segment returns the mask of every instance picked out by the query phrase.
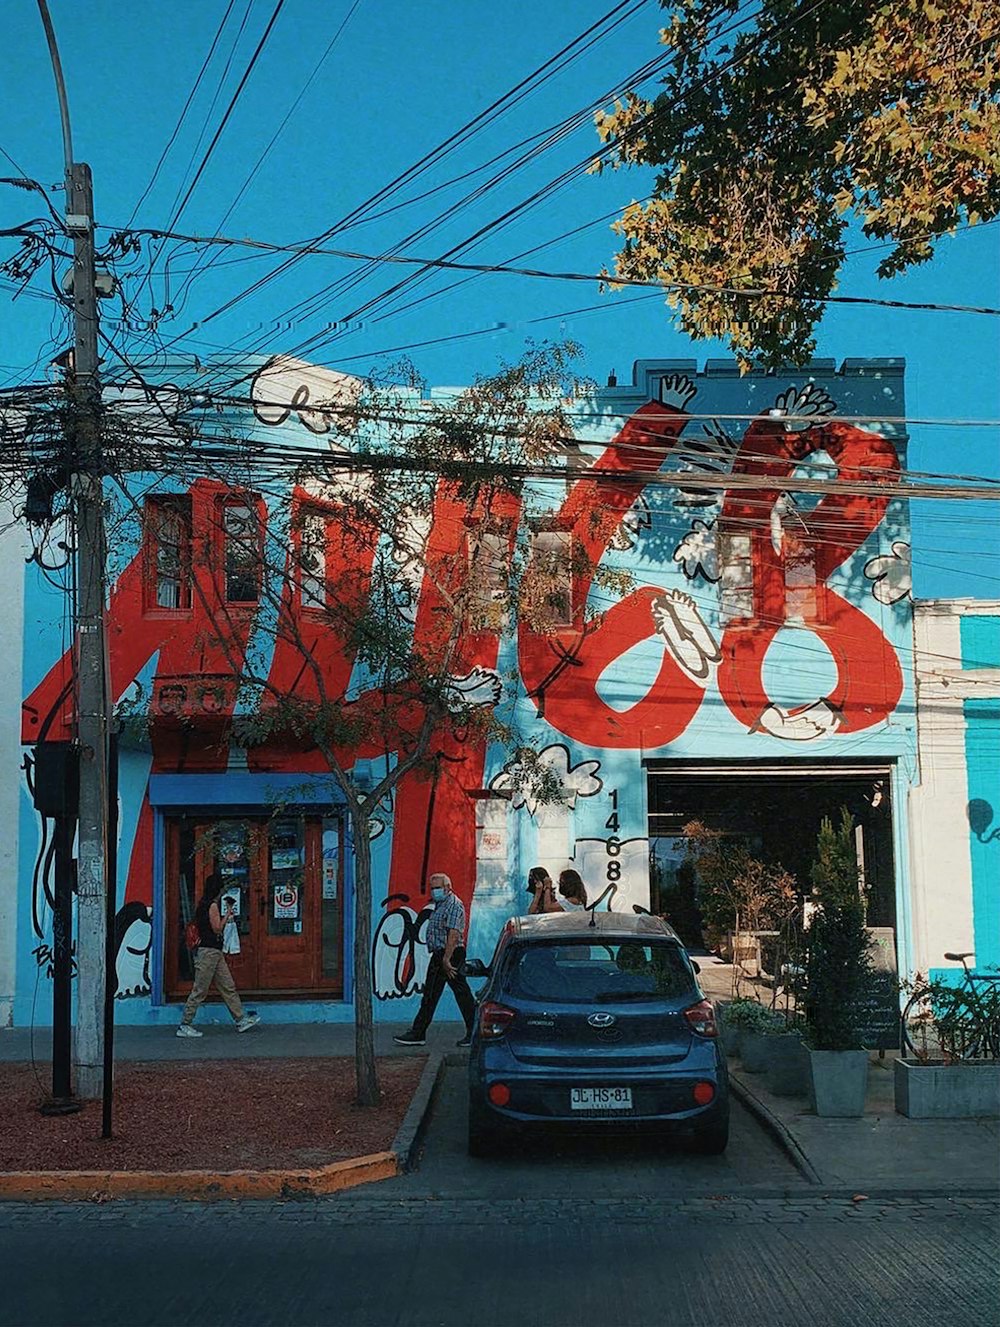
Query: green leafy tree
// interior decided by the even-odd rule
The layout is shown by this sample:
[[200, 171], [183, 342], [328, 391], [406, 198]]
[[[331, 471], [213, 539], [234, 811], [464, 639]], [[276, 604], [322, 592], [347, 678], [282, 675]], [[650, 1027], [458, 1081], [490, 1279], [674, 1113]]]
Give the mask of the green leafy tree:
[[631, 93], [597, 118], [598, 133], [608, 149], [594, 167], [653, 166], [658, 172], [651, 199], [627, 207], [615, 227], [624, 240], [614, 265], [617, 276], [663, 280], [679, 326], [696, 339], [726, 338], [742, 363], [805, 362], [815, 347], [814, 330], [843, 263], [849, 218], [859, 217], [866, 237], [890, 243], [878, 275], [889, 277], [931, 258], [935, 241], [961, 224], [993, 219], [1000, 209], [1000, 9], [990, 0], [857, 0], [841, 5], [822, 0], [763, 0], [747, 14], [739, 0], [660, 0], [669, 15], [659, 39], [672, 53], [662, 91], [652, 102]]
[[805, 987], [803, 1006], [811, 1045], [818, 1050], [843, 1050], [859, 1048], [858, 1022], [859, 1008], [873, 986], [870, 938], [865, 927], [865, 910], [860, 888], [852, 817], [845, 807], [838, 829], [828, 817], [822, 821], [812, 873], [816, 910], [806, 935]]

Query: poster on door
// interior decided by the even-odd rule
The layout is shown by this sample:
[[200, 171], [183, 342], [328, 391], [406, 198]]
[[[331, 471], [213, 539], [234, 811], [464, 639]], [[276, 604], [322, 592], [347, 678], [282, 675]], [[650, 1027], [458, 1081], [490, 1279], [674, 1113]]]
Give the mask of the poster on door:
[[276, 886], [274, 893], [274, 918], [279, 919], [294, 919], [298, 917], [298, 906], [299, 900], [298, 889], [295, 885], [286, 884]]

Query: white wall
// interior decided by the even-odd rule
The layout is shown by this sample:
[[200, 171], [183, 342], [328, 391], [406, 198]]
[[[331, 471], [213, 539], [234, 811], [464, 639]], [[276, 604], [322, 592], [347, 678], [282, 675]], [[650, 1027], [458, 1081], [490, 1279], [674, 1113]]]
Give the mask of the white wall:
[[14, 524], [10, 508], [0, 503], [0, 607], [4, 627], [0, 634], [0, 677], [3, 681], [0, 709], [0, 1028], [10, 1026], [12, 1019], [16, 969], [19, 798], [21, 785], [20, 702], [22, 691], [23, 612], [25, 539], [22, 525]]
[[1000, 669], [962, 670], [959, 619], [972, 614], [996, 615], [1000, 608], [997, 601], [937, 600], [916, 603], [914, 617], [918, 735], [919, 784], [910, 793], [913, 962], [918, 971], [955, 966], [944, 961], [943, 952], [974, 951], [972, 881], [967, 812], [968, 794], [963, 703], [968, 698], [1000, 695]]

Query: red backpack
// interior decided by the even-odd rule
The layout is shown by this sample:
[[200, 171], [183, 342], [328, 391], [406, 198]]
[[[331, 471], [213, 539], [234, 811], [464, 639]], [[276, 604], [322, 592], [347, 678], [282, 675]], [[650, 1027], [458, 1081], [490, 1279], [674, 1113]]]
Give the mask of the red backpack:
[[190, 950], [196, 950], [201, 944], [199, 927], [197, 921], [193, 920], [186, 925], [184, 936], [186, 947]]

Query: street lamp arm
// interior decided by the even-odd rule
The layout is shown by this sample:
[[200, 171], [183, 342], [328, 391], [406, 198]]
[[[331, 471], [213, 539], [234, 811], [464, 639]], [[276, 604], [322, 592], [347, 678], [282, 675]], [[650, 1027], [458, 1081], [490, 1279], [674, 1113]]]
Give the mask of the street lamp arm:
[[47, 0], [36, 0], [45, 30], [56, 87], [59, 104], [65, 163], [65, 171], [68, 179], [73, 162], [72, 136], [67, 95], [55, 33], [48, 7]]

